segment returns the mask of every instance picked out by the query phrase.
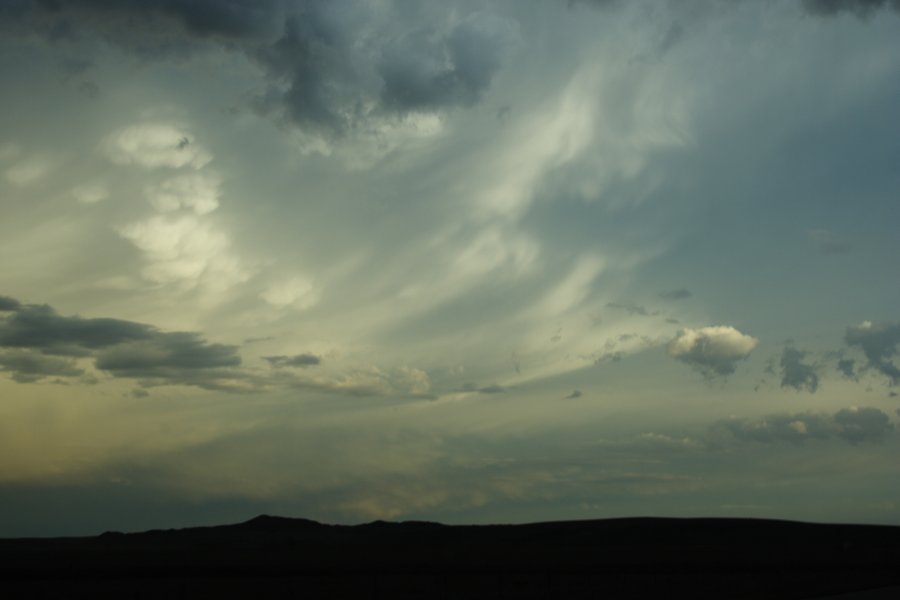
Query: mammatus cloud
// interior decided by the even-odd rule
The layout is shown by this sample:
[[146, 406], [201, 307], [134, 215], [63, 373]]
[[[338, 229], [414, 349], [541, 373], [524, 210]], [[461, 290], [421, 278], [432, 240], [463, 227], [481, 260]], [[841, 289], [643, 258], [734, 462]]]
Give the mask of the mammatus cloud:
[[171, 124], [163, 123], [147, 123], [125, 127], [109, 135], [103, 142], [103, 149], [108, 159], [117, 165], [132, 165], [150, 169], [164, 167], [173, 168], [188, 167], [199, 169], [208, 164], [212, 158], [211, 154], [196, 142], [191, 134]]
[[803, 362], [808, 353], [788, 346], [784, 348], [780, 361], [781, 373], [781, 387], [791, 387], [799, 391], [805, 388], [811, 393], [816, 392], [819, 382], [819, 378], [814, 366]]
[[758, 340], [741, 332], [731, 326], [715, 326], [696, 329], [684, 329], [668, 345], [669, 355], [691, 366], [706, 377], [726, 376], [735, 372], [737, 363], [746, 358], [758, 344]]
[[838, 438], [855, 445], [860, 443], [881, 441], [895, 429], [888, 415], [878, 408], [870, 407], [859, 408], [854, 406], [840, 410], [832, 415], [810, 412], [789, 414], [785, 413], [768, 415], [757, 419], [734, 418], [717, 421], [709, 428], [714, 442], [733, 440], [749, 442], [772, 443], [782, 442], [801, 443], [807, 440]]
[[848, 327], [845, 336], [845, 341], [848, 346], [859, 348], [868, 360], [864, 368], [876, 370], [886, 376], [890, 381], [891, 385], [896, 385], [900, 380], [900, 369], [892, 360], [897, 355], [900, 344], [900, 323], [892, 322], [874, 324], [868, 320], [857, 326]]
[[275, 356], [268, 356], [262, 357], [271, 365], [277, 367], [307, 367], [319, 365], [322, 361], [320, 357], [312, 354], [303, 354], [288, 356], [283, 355]]
[[[489, 86], [500, 65], [504, 48], [518, 36], [514, 22], [482, 11], [460, 16], [434, 10], [428, 27], [407, 22], [402, 3], [387, 2], [377, 5], [355, 0], [231, 0], [225, 3], [206, 0], [149, 0], [48, 2], [37, 0], [21, 0], [5, 13], [14, 30], [31, 31], [60, 43], [98, 37], [145, 60], [184, 59], [209, 46], [243, 54], [263, 70], [265, 91], [260, 93], [255, 106], [261, 112], [275, 114], [308, 131], [331, 136], [367, 128], [372, 121], [396, 119], [411, 113], [435, 113], [476, 103]], [[170, 145], [171, 131], [142, 131], [124, 139], [112, 140], [112, 146], [124, 160], [143, 164], [127, 156], [135, 151], [156, 156], [155, 160], [176, 160], [173, 147], [186, 156], [193, 153], [190, 142], [182, 147]]]

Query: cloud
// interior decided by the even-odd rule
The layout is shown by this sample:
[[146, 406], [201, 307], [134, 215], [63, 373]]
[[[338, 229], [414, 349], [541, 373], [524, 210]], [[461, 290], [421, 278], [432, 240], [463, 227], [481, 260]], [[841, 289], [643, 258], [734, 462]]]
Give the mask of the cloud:
[[70, 356], [86, 356], [98, 349], [130, 341], [151, 339], [155, 331], [151, 326], [128, 321], [105, 318], [97, 318], [65, 317], [57, 314], [51, 307], [44, 305], [22, 305], [10, 316], [0, 321], [0, 347], [13, 348], [28, 348], [38, 350], [46, 354]]
[[871, 407], [859, 408], [854, 406], [849, 408], [843, 409], [834, 415], [834, 421], [840, 427], [838, 436], [853, 444], [869, 441], [880, 441], [894, 429], [887, 414], [879, 409]]
[[370, 368], [350, 370], [340, 374], [314, 374], [280, 371], [271, 378], [272, 382], [290, 388], [328, 394], [362, 397], [392, 397], [433, 398], [430, 393], [431, 383], [428, 374], [424, 371], [408, 367], [401, 367], [387, 372], [375, 367]]
[[606, 303], [608, 308], [620, 309], [631, 315], [646, 316], [655, 316], [660, 313], [657, 311], [650, 311], [645, 307], [634, 302], [628, 302], [624, 303]]
[[832, 415], [810, 412], [789, 414], [785, 413], [767, 415], [758, 419], [732, 418], [718, 421], [709, 428], [714, 441], [729, 439], [747, 442], [770, 443], [801, 443], [811, 439], [823, 440], [837, 438], [855, 445], [860, 443], [881, 441], [894, 430], [888, 415], [879, 409], [872, 407], [858, 408], [854, 406], [841, 410]]
[[[271, 0], [258, 2], [251, 0], [126, 0], [119, 2], [80, 0], [65, 3], [22, 0], [17, 11], [7, 10], [9, 32], [30, 31], [58, 43], [98, 38], [143, 60], [186, 59], [202, 48], [216, 47], [243, 54], [262, 69], [267, 86], [255, 105], [260, 112], [275, 114], [310, 132], [333, 136], [370, 128], [371, 121], [395, 119], [413, 113], [436, 113], [476, 103], [488, 88], [500, 66], [504, 49], [519, 38], [515, 22], [486, 12], [455, 15], [456, 7], [424, 6], [412, 12], [423, 18], [413, 22], [404, 3], [372, 3], [350, 0]], [[156, 128], [125, 132], [111, 141], [114, 156], [123, 162], [146, 165], [180, 162], [194, 153], [190, 138], [172, 138], [173, 131]], [[179, 148], [178, 139], [188, 139], [191, 143]]]
[[583, 394], [581, 390], [575, 390], [572, 391], [569, 395], [568, 395], [563, 399], [576, 399], [582, 397]]
[[781, 356], [780, 363], [782, 375], [781, 382], [781, 387], [791, 387], [799, 391], [805, 388], [811, 393], [815, 393], [818, 387], [819, 381], [818, 375], [814, 366], [802, 362], [804, 357], [809, 353], [790, 347], [785, 347]]
[[49, 376], [73, 377], [83, 375], [85, 371], [77, 367], [73, 359], [50, 356], [27, 350], [0, 351], [0, 370], [11, 372], [14, 380], [20, 383], [29, 383], [37, 381]]
[[475, 103], [487, 88], [500, 63], [500, 55], [504, 46], [515, 38], [515, 30], [511, 22], [492, 15], [475, 13], [440, 36], [426, 30], [414, 31], [384, 48], [383, 57], [378, 66], [378, 72], [384, 82], [380, 97], [386, 110], [402, 114], [410, 112], [431, 111], [454, 106], [465, 106]]
[[239, 260], [231, 254], [229, 237], [223, 232], [219, 231], [210, 223], [200, 219], [196, 215], [189, 214], [178, 216], [156, 216], [119, 228], [119, 234], [130, 242], [143, 253], [146, 264], [141, 271], [141, 275], [146, 281], [157, 284], [179, 284], [189, 289], [203, 282], [212, 289], [225, 289], [246, 280], [249, 276]]
[[71, 192], [72, 197], [80, 203], [89, 205], [98, 203], [108, 198], [110, 193], [108, 188], [103, 182], [93, 182], [76, 186]]
[[275, 282], [258, 295], [263, 300], [273, 306], [280, 308], [290, 307], [296, 310], [303, 310], [313, 306], [319, 301], [319, 294], [310, 280], [300, 277]]
[[273, 366], [280, 367], [306, 367], [319, 365], [322, 361], [320, 357], [312, 354], [297, 354], [299, 355], [287, 356], [282, 355], [278, 356], [266, 356], [262, 358], [267, 361]]
[[484, 394], [495, 394], [504, 393], [507, 389], [495, 383], [485, 386], [481, 387], [477, 389], [478, 392]]
[[848, 327], [845, 336], [845, 341], [848, 346], [860, 348], [867, 359], [866, 368], [873, 369], [881, 373], [889, 378], [891, 385], [896, 385], [900, 380], [900, 369], [893, 363], [893, 358], [898, 352], [898, 346], [900, 346], [900, 323], [892, 322], [874, 324], [868, 320], [857, 326]]
[[837, 369], [841, 372], [843, 376], [852, 379], [857, 379], [857, 374], [855, 368], [856, 361], [852, 359], [839, 359], [837, 363]]
[[208, 172], [185, 174], [165, 180], [158, 184], [146, 187], [144, 192], [147, 199], [154, 208], [161, 212], [170, 212], [182, 209], [189, 209], [199, 216], [215, 211], [219, 205], [221, 179], [216, 174]]
[[842, 254], [850, 252], [853, 248], [850, 244], [836, 236], [831, 231], [820, 229], [815, 229], [808, 232], [809, 239], [818, 246], [823, 253], [828, 254]]
[[7, 349], [0, 359], [0, 365], [16, 374], [17, 380], [24, 382], [48, 375], [73, 376], [83, 374], [70, 357], [93, 357], [95, 367], [114, 376], [153, 380], [157, 383], [194, 385], [218, 389], [231, 385], [225, 382], [245, 378], [231, 369], [242, 363], [236, 347], [211, 343], [195, 332], [163, 332], [149, 325], [124, 320], [60, 315], [47, 305], [22, 305], [10, 298], [4, 298], [5, 306], [13, 306], [14, 313], [0, 320], [0, 348]]
[[35, 157], [23, 160], [9, 167], [4, 173], [6, 180], [15, 185], [20, 187], [24, 187], [36, 182], [43, 178], [50, 171], [52, 164], [48, 159], [40, 157]]
[[166, 377], [173, 369], [191, 371], [197, 369], [206, 369], [239, 366], [241, 361], [234, 346], [209, 343], [198, 334], [191, 332], [154, 332], [150, 339], [131, 341], [102, 349], [96, 356], [96, 367], [116, 375], [137, 378]]
[[679, 300], [689, 298], [693, 296], [692, 292], [687, 289], [683, 288], [667, 290], [662, 291], [658, 294], [661, 298], [669, 300]]
[[714, 326], [697, 329], [684, 329], [668, 344], [668, 350], [671, 356], [689, 365], [707, 377], [725, 376], [735, 373], [737, 362], [748, 357], [759, 341], [729, 326]]
[[13, 298], [4, 296], [0, 296], [0, 311], [5, 312], [14, 311], [18, 310], [21, 306], [18, 300]]
[[804, 0], [804, 6], [810, 11], [815, 14], [828, 15], [834, 15], [841, 12], [853, 12], [859, 15], [865, 15], [874, 10], [890, 7], [896, 10], [900, 10], [900, 0]]
[[212, 158], [211, 154], [200, 145], [196, 141], [190, 133], [172, 124], [164, 123], [147, 123], [124, 127], [110, 134], [104, 141], [102, 145], [107, 158], [117, 165], [134, 165], [149, 169], [165, 167], [172, 168], [190, 167], [198, 170], [209, 163]]

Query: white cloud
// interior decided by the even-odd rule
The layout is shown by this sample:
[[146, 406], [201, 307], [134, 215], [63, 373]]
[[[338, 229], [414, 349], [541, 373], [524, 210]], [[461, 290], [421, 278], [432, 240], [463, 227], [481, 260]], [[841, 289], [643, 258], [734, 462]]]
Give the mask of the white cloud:
[[295, 278], [273, 284], [261, 293], [259, 297], [271, 305], [278, 307], [290, 307], [299, 310], [310, 308], [318, 302], [318, 294], [310, 281], [304, 278], [295, 277]]
[[113, 133], [104, 140], [103, 147], [106, 155], [112, 162], [122, 165], [135, 165], [150, 169], [162, 167], [178, 168], [188, 166], [198, 170], [209, 163], [212, 158], [211, 154], [194, 140], [194, 136], [174, 125], [161, 123], [152, 123], [125, 127]]
[[72, 189], [71, 193], [73, 198], [80, 203], [85, 204], [96, 204], [108, 198], [110, 193], [108, 187], [103, 182], [92, 182], [79, 185]]
[[208, 172], [186, 174], [168, 179], [157, 185], [149, 186], [145, 189], [145, 195], [153, 207], [160, 212], [171, 212], [183, 208], [192, 210], [197, 215], [207, 214], [217, 209], [219, 205], [220, 189], [221, 181], [218, 174]]
[[683, 329], [676, 338], [670, 342], [668, 349], [671, 356], [692, 366], [706, 376], [729, 375], [735, 371], [737, 362], [747, 357], [758, 343], [757, 339], [745, 334], [730, 326], [714, 326], [695, 329]]
[[141, 270], [142, 278], [157, 284], [168, 284], [179, 283], [190, 288], [201, 282], [214, 289], [226, 289], [247, 279], [248, 276], [238, 260], [230, 254], [230, 241], [227, 235], [193, 216], [183, 216], [176, 219], [158, 216], [120, 228], [120, 234], [142, 251], [148, 264]]
[[48, 159], [40, 157], [33, 157], [21, 161], [15, 164], [6, 170], [4, 174], [5, 178], [11, 183], [21, 187], [29, 185], [41, 179], [50, 169], [52, 165]]

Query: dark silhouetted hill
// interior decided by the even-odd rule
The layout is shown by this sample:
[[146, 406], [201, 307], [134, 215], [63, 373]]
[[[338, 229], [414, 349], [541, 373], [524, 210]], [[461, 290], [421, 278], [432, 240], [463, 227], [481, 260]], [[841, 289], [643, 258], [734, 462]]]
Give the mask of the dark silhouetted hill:
[[109, 532], [96, 537], [0, 540], [0, 597], [135, 598], [169, 597], [338, 598], [636, 598], [648, 597], [735, 598], [812, 598], [871, 590], [872, 597], [900, 598], [900, 527], [820, 524], [750, 519], [678, 519], [642, 518], [538, 523], [522, 525], [453, 526], [427, 522], [376, 522], [354, 526], [325, 525], [314, 521], [262, 515], [240, 524], [124, 534]]

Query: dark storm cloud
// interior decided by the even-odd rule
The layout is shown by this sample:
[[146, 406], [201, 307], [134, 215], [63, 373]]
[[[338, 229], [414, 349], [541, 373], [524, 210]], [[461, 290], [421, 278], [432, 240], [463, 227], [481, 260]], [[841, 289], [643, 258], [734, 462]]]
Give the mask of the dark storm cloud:
[[153, 377], [160, 373], [174, 368], [186, 370], [228, 367], [238, 366], [241, 361], [236, 352], [236, 347], [218, 344], [210, 344], [199, 335], [192, 332], [157, 332], [149, 339], [119, 344], [102, 350], [96, 356], [96, 368], [131, 377]]
[[[271, 31], [278, 25], [283, 0], [33, 0], [19, 2], [18, 15], [51, 26], [59, 35], [110, 34], [113, 27], [123, 27], [132, 31], [119, 31], [122, 36], [140, 29], [180, 30], [191, 35], [203, 37], [215, 36], [238, 39], [258, 36]], [[122, 42], [122, 38], [116, 37], [113, 41]]]
[[730, 439], [744, 442], [776, 443], [780, 442], [801, 443], [809, 439], [841, 439], [854, 445], [866, 442], [877, 442], [882, 440], [893, 431], [894, 427], [890, 422], [889, 416], [878, 408], [870, 407], [859, 408], [853, 407], [843, 409], [832, 415], [810, 412], [789, 414], [785, 413], [768, 415], [757, 419], [734, 418], [717, 421], [710, 428], [713, 440], [719, 442]]
[[97, 349], [129, 341], [147, 339], [154, 335], [154, 329], [148, 325], [122, 320], [103, 318], [86, 319], [79, 317], [65, 317], [57, 314], [51, 307], [44, 305], [22, 305], [13, 314], [0, 322], [0, 347], [37, 349], [46, 354], [84, 356]]
[[891, 385], [896, 385], [900, 380], [900, 369], [894, 364], [893, 359], [897, 354], [900, 343], [900, 323], [892, 322], [877, 324], [866, 322], [861, 325], [848, 328], [845, 335], [845, 341], [849, 346], [860, 348], [868, 361], [864, 368], [876, 370], [889, 378]]
[[191, 332], [163, 332], [149, 325], [116, 319], [63, 316], [47, 305], [24, 305], [5, 297], [6, 306], [17, 306], [15, 312], [0, 321], [0, 348], [8, 349], [0, 361], [0, 366], [14, 373], [14, 380], [25, 382], [49, 375], [73, 376], [82, 374], [73, 361], [54, 357], [92, 357], [97, 368], [118, 377], [130, 377], [168, 383], [217, 387], [217, 380], [238, 378], [237, 374], [226, 370], [239, 365], [241, 361], [235, 346], [209, 343], [198, 334]]
[[853, 379], [857, 377], [855, 366], [856, 361], [852, 359], [840, 359], [837, 363], [837, 368], [841, 373], [845, 377]]
[[818, 387], [819, 381], [818, 375], [814, 366], [803, 362], [808, 353], [788, 346], [784, 348], [780, 361], [781, 373], [781, 387], [791, 387], [799, 391], [805, 389], [811, 393], [815, 393]]
[[831, 15], [843, 12], [853, 12], [857, 14], [863, 15], [867, 14], [876, 9], [880, 9], [888, 6], [900, 11], [900, 0], [804, 0], [804, 6], [811, 12], [816, 14]]
[[684, 288], [679, 288], [681, 289], [665, 290], [658, 294], [661, 298], [669, 300], [679, 300], [689, 298], [693, 295], [690, 291]]
[[384, 83], [381, 98], [386, 108], [401, 114], [412, 111], [429, 111], [451, 106], [463, 106], [473, 104], [487, 88], [500, 64], [500, 54], [509, 32], [509, 25], [500, 19], [481, 18], [463, 21], [446, 34], [438, 35], [426, 30], [418, 31], [386, 47], [378, 71]]
[[20, 383], [29, 383], [37, 381], [49, 376], [73, 377], [83, 375], [84, 371], [77, 367], [73, 359], [62, 358], [44, 355], [38, 352], [23, 350], [11, 350], [0, 353], [0, 370], [10, 372], [12, 379]]
[[[391, 118], [414, 112], [437, 112], [476, 103], [489, 86], [500, 65], [502, 50], [516, 34], [512, 22], [479, 12], [441, 28], [438, 18], [426, 18], [415, 24], [407, 24], [402, 6], [387, 5], [388, 16], [379, 21], [374, 13], [385, 10], [358, 0], [71, 0], [33, 0], [16, 3], [17, 9], [7, 9], [6, 32], [30, 31], [57, 43], [99, 38], [146, 60], [188, 57], [206, 43], [244, 54], [262, 68], [267, 78], [267, 88], [254, 103], [258, 111], [284, 119], [304, 129], [328, 135], [340, 135], [365, 127], [372, 118]], [[434, 21], [435, 26], [421, 27]]]
[[320, 357], [312, 354], [297, 354], [299, 355], [287, 356], [282, 355], [278, 356], [268, 356], [262, 357], [273, 366], [280, 367], [307, 367], [320, 365], [322, 361]]
[[6, 312], [15, 311], [19, 309], [21, 305], [16, 299], [4, 296], [0, 296], [0, 311]]

